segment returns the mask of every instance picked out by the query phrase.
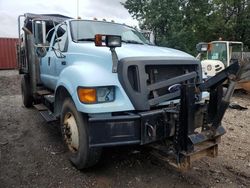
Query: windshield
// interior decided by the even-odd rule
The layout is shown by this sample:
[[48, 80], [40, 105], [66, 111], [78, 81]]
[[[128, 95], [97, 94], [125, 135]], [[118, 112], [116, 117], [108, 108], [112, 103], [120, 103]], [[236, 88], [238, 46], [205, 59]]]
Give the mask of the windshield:
[[208, 59], [213, 60], [218, 60], [222, 61], [226, 66], [227, 64], [227, 54], [226, 43], [211, 43], [208, 50]]
[[74, 42], [93, 41], [94, 41], [95, 35], [98, 34], [114, 35], [118, 35], [122, 37], [122, 41], [127, 43], [142, 44], [150, 44], [150, 42], [140, 33], [134, 29], [127, 26], [108, 22], [89, 21], [83, 20], [75, 20], [70, 22], [72, 38]]
[[243, 57], [243, 43], [235, 43], [233, 42], [229, 44], [229, 55], [231, 59], [236, 59], [241, 60]]

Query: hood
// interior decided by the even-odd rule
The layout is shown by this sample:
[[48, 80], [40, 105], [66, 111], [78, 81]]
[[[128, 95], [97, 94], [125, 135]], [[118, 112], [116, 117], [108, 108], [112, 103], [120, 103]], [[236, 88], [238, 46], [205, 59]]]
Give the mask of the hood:
[[155, 57], [153, 56], [160, 57], [158, 56], [169, 58], [175, 57], [182, 58], [195, 58], [190, 55], [184, 52], [177, 50], [169, 48], [163, 47], [154, 46], [148, 45], [128, 44], [124, 44], [121, 48], [116, 48], [116, 51], [118, 55], [119, 59], [130, 57], [148, 57], [146, 56]]
[[[196, 60], [194, 57], [184, 52], [170, 48], [162, 47], [147, 45], [133, 44], [129, 44], [123, 43], [121, 47], [118, 47], [115, 49], [119, 60], [130, 57], [166, 57], [166, 59], [178, 58], [179, 59], [187, 59]], [[90, 56], [94, 56], [107, 59], [106, 58], [110, 57], [111, 53], [109, 48], [107, 47], [96, 47], [93, 42], [86, 42], [84, 43], [77, 43], [73, 46], [75, 46], [75, 52], [83, 53], [86, 55]]]

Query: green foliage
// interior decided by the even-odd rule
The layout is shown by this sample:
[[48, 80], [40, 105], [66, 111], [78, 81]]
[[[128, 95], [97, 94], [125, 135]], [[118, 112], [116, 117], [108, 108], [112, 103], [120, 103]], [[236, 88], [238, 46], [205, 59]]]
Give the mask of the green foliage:
[[123, 4], [125, 8], [127, 8], [130, 14], [139, 21], [139, 24], [142, 29], [152, 30], [155, 34], [156, 44], [176, 48], [190, 53], [196, 55], [195, 46], [198, 42], [204, 41], [207, 42], [217, 40], [221, 37], [224, 40], [235, 40], [244, 42], [245, 46], [249, 48], [250, 44], [250, 0], [128, 0]]

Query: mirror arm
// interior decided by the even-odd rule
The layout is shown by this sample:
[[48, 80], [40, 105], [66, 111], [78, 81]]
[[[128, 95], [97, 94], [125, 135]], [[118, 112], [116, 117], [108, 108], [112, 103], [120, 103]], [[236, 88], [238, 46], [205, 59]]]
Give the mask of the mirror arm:
[[[65, 58], [66, 57], [61, 51], [57, 49], [52, 46], [52, 50], [53, 50], [57, 58]], [[60, 57], [56, 52], [56, 51], [60, 53]]]
[[118, 58], [117, 54], [114, 47], [110, 48], [110, 49], [112, 57], [113, 66], [112, 67], [112, 73], [117, 73]]
[[38, 45], [34, 44], [34, 47], [39, 48], [49, 48], [51, 46], [45, 45]]

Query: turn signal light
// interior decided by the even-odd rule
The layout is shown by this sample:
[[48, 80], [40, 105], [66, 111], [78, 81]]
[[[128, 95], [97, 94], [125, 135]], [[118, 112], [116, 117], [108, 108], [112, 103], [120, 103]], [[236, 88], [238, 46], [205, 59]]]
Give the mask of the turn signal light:
[[84, 103], [96, 103], [97, 101], [96, 89], [90, 88], [78, 88], [77, 92], [78, 94], [79, 100]]

